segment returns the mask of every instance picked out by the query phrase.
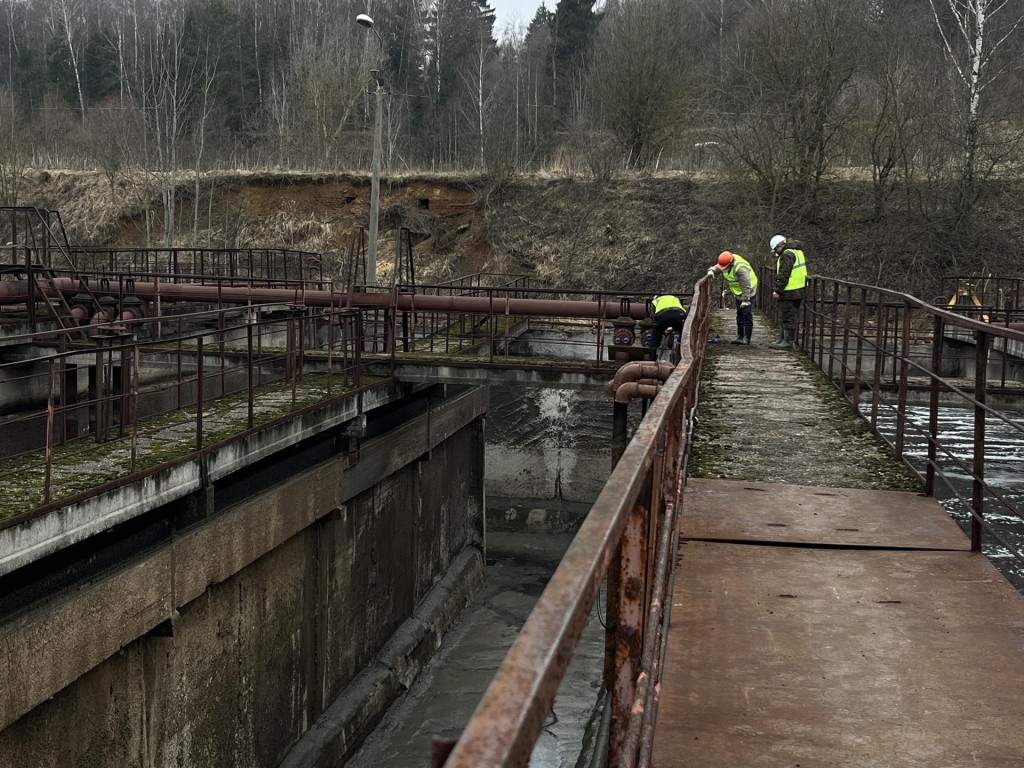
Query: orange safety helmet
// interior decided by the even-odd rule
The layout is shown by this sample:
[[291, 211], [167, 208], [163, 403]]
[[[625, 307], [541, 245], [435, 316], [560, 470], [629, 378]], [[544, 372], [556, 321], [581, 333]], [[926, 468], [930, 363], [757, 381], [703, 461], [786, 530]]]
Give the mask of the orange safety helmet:
[[732, 253], [728, 251], [723, 251], [718, 258], [718, 267], [722, 269], [726, 269], [732, 264], [734, 257]]

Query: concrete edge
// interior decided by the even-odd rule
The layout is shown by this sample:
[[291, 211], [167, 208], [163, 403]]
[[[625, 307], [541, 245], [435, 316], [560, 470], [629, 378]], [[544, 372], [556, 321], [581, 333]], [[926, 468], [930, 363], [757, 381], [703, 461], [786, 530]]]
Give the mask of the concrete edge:
[[409, 687], [438, 649], [443, 638], [474, 594], [482, 587], [485, 575], [482, 551], [468, 545], [453, 561], [446, 573], [421, 602], [412, 616], [403, 623], [381, 650], [374, 661], [355, 678], [295, 744], [280, 764], [278, 768], [326, 768], [342, 764], [360, 745], [382, 718], [390, 705]]

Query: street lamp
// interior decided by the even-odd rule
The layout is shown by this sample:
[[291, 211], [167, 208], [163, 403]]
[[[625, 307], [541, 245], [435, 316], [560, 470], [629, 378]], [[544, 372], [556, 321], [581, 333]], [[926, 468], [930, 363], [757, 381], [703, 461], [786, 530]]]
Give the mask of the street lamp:
[[[383, 80], [381, 69], [371, 69], [370, 73], [376, 82], [375, 99], [375, 125], [372, 164], [372, 171], [368, 249], [366, 269], [366, 285], [376, 285], [376, 274], [381, 164], [382, 146]], [[383, 53], [383, 40], [371, 17], [366, 14], [360, 14], [355, 18], [358, 24], [372, 30], [377, 37], [380, 47], [378, 61], [381, 61]]]

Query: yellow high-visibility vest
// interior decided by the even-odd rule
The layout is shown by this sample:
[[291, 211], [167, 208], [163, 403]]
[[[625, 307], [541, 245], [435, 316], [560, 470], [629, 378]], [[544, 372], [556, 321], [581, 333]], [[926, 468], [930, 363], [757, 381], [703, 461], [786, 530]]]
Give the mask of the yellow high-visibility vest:
[[[793, 248], [786, 248], [796, 256], [787, 284], [782, 290], [787, 291], [800, 289], [806, 286], [808, 274], [806, 264], [804, 253], [800, 250]], [[777, 273], [781, 265], [781, 255], [777, 262]]]
[[752, 290], [757, 286], [758, 280], [755, 272], [750, 263], [742, 256], [733, 252], [733, 260], [728, 269], [724, 270], [722, 274], [731, 292], [736, 296], [740, 296], [743, 292], [743, 288], [736, 274], [737, 267], [747, 267], [750, 278], [750, 286]]
[[662, 296], [659, 296], [653, 301], [653, 305], [655, 314], [667, 309], [677, 309], [681, 311], [685, 311], [683, 305], [677, 297], [669, 295]]

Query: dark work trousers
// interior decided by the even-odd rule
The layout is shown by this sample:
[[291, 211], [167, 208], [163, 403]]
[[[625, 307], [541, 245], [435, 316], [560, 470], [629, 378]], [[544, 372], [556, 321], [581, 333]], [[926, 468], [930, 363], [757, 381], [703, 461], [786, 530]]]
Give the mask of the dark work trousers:
[[778, 299], [778, 305], [780, 321], [780, 326], [784, 330], [796, 331], [799, 311], [802, 301], [802, 296], [794, 299], [790, 299], [782, 298]]
[[655, 315], [651, 341], [651, 346], [650, 359], [657, 360], [657, 351], [666, 330], [670, 327], [681, 333], [685, 319], [685, 313], [676, 308], [663, 310]]
[[752, 308], [749, 303], [746, 307], [741, 307], [742, 300], [738, 297], [735, 297], [736, 309], [737, 335], [748, 340], [752, 338], [753, 320]]

